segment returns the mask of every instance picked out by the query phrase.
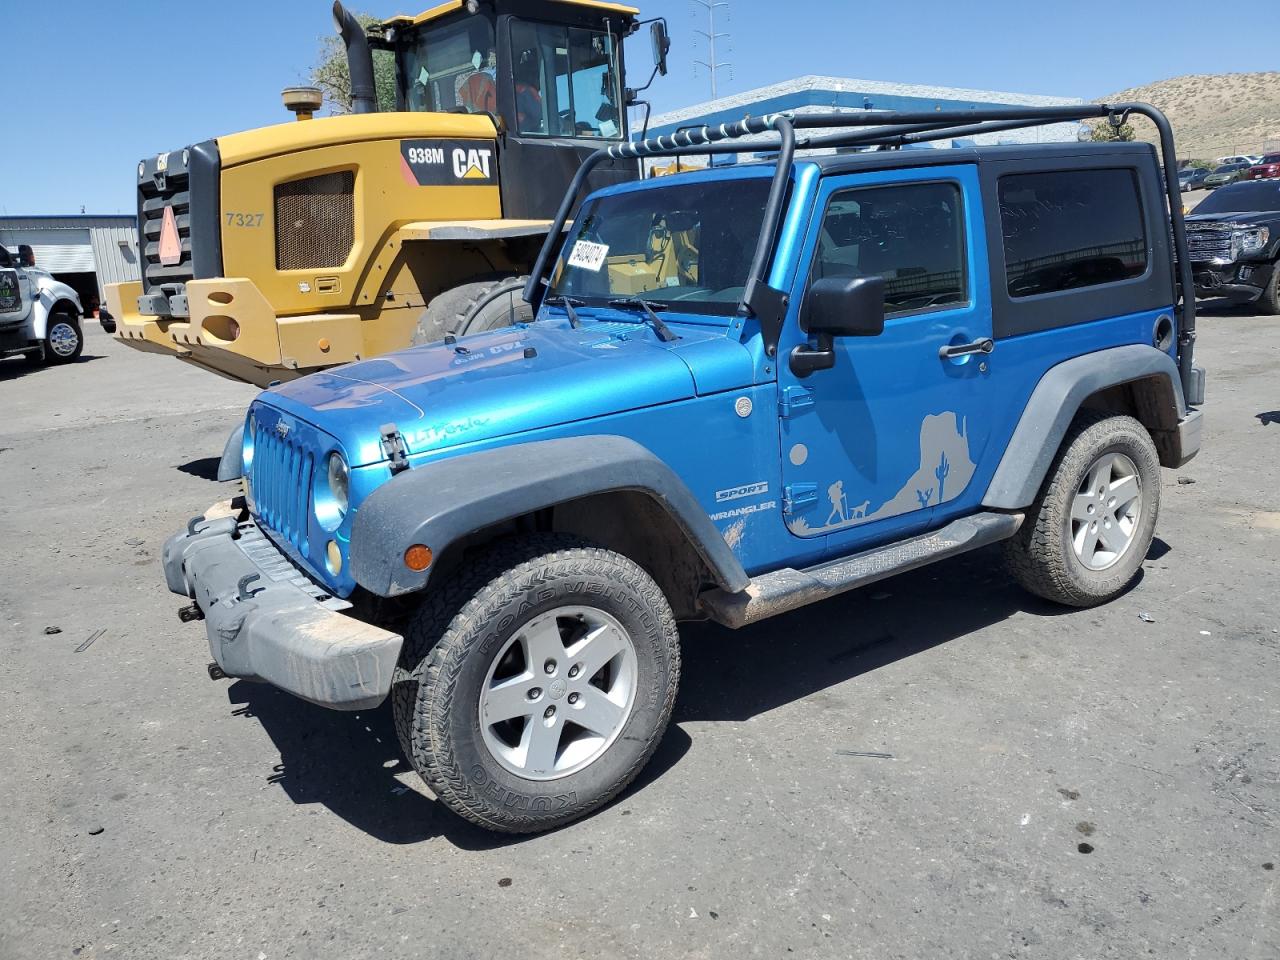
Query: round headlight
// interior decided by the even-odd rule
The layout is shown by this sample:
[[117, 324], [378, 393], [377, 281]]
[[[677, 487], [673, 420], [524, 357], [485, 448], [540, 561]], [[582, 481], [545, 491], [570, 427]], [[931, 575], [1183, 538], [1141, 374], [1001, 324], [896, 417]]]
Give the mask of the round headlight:
[[348, 466], [341, 454], [335, 451], [328, 457], [328, 487], [339, 516], [344, 516], [348, 509], [349, 503], [349, 475]]
[[254, 453], [256, 430], [254, 417], [250, 414], [242, 434], [241, 467], [241, 475], [243, 490], [247, 504], [252, 509], [254, 505], [254, 499], [251, 478], [251, 470]]
[[256, 420], [251, 415], [247, 420], [242, 436], [242, 470], [246, 475], [251, 467], [254, 452], [256, 435]]

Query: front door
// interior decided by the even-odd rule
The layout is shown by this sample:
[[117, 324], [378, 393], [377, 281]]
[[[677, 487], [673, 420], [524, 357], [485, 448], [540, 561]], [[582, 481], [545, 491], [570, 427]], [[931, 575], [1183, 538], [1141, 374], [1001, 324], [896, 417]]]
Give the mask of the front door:
[[[942, 347], [976, 346], [992, 336], [989, 284], [980, 240], [985, 236], [976, 169], [971, 164], [832, 177], [823, 185], [803, 253], [808, 269], [800, 271], [778, 353], [785, 523], [795, 537], [828, 536], [827, 548], [834, 554], [913, 533], [935, 521], [977, 505], [983, 493], [968, 487], [987, 440], [993, 357], [981, 351], [943, 357]], [[877, 274], [885, 278], [885, 328], [877, 337], [836, 339], [834, 367], [797, 378], [786, 361], [791, 349], [804, 338], [796, 318], [808, 283], [822, 278]]]

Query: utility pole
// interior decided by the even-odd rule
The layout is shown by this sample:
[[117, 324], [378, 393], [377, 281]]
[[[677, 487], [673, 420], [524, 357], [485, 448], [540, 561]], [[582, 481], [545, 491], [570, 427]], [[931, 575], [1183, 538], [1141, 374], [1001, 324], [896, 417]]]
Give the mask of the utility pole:
[[717, 40], [730, 37], [727, 32], [717, 32], [715, 24], [717, 8], [726, 8], [730, 6], [728, 0], [692, 0], [706, 9], [708, 18], [708, 30], [695, 30], [696, 34], [706, 38], [709, 48], [709, 57], [707, 61], [699, 60], [694, 61], [695, 65], [701, 65], [707, 68], [710, 76], [711, 96], [713, 100], [717, 98], [717, 81], [716, 76], [718, 68], [731, 66], [730, 62], [718, 62], [716, 55]]

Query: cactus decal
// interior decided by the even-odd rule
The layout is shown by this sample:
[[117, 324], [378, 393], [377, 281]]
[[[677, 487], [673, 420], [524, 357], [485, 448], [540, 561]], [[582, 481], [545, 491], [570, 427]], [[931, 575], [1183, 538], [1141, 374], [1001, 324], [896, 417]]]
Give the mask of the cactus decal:
[[938, 503], [945, 502], [944, 489], [945, 478], [950, 474], [950, 465], [945, 450], [941, 454], [939, 464], [935, 469], [934, 474], [938, 481]]

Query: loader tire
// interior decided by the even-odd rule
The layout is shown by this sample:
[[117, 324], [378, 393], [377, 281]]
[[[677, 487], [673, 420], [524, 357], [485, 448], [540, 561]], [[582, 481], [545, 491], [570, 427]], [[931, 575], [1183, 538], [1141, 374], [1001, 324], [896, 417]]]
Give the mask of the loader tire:
[[527, 278], [510, 275], [499, 275], [464, 283], [444, 291], [432, 298], [419, 320], [411, 338], [411, 345], [415, 346], [439, 341], [449, 334], [460, 335], [479, 332], [507, 325], [513, 317], [516, 321], [532, 319], [532, 308], [520, 299], [519, 290]]

